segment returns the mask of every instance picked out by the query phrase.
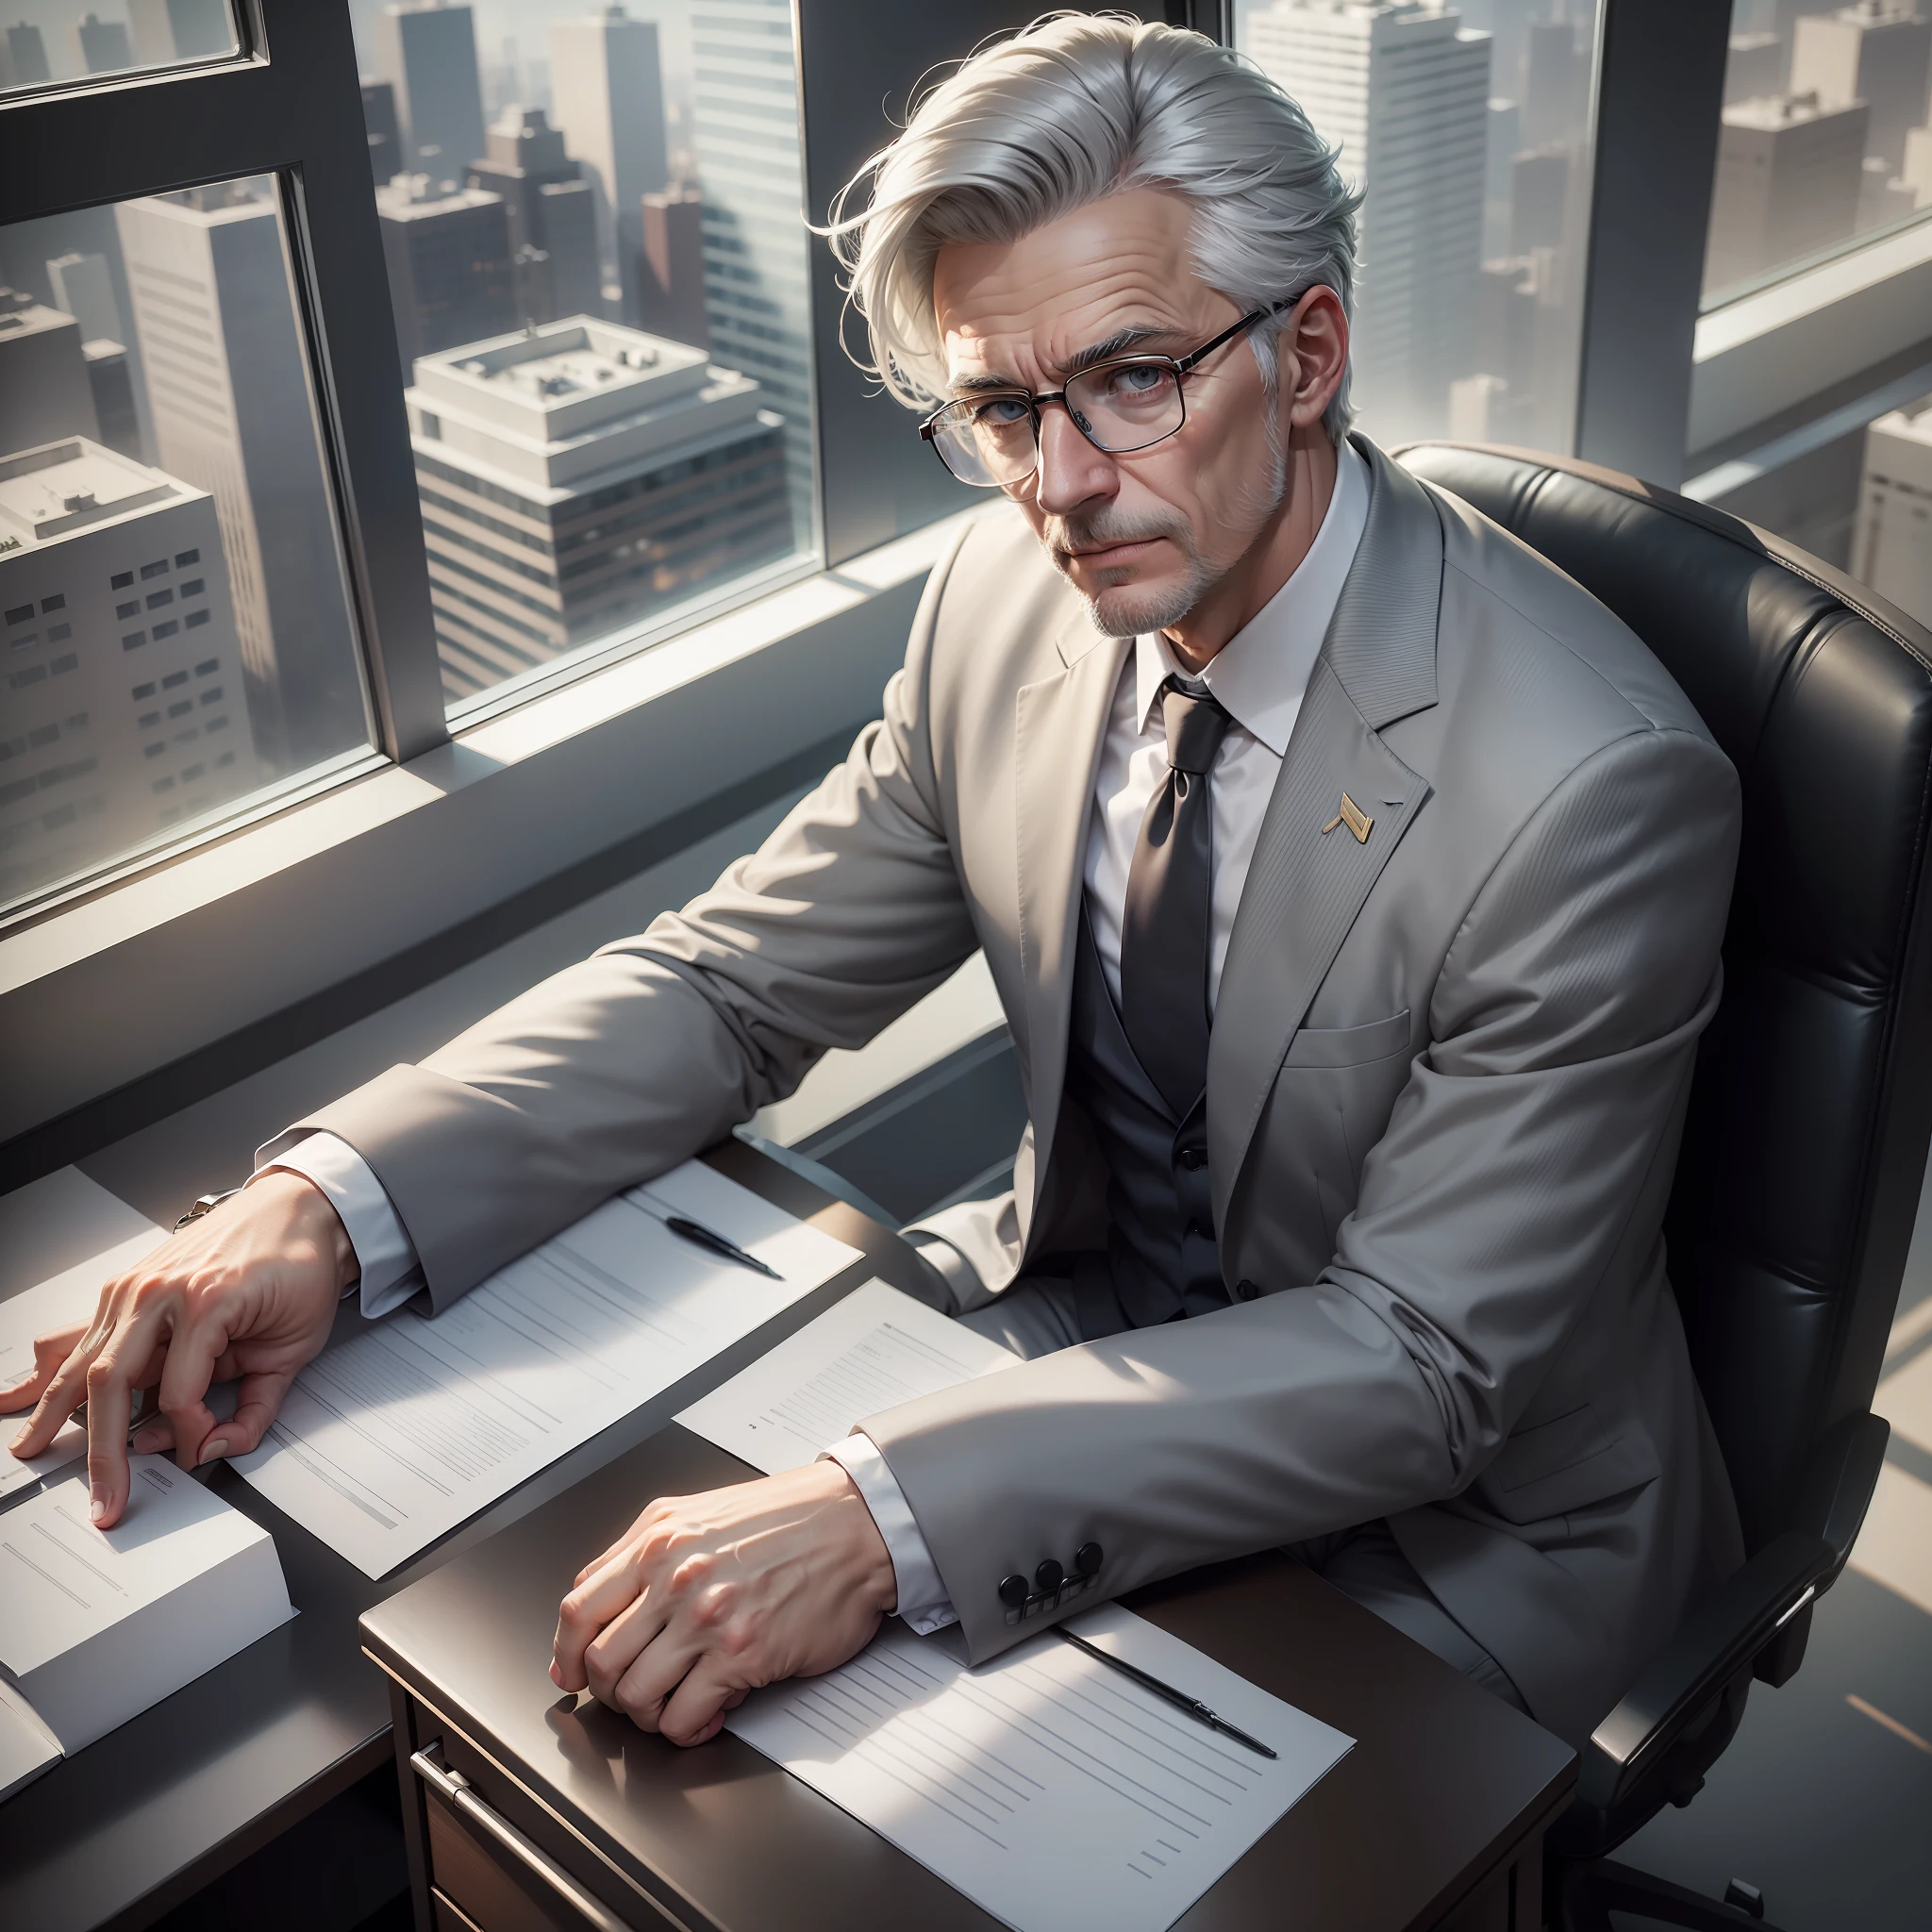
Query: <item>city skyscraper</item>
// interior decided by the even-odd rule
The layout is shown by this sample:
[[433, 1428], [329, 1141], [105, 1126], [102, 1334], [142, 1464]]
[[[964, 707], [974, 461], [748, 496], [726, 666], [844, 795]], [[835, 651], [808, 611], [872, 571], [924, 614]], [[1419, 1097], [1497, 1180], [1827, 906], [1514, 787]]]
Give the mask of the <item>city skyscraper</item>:
[[512, 104], [488, 130], [488, 152], [470, 170], [471, 184], [501, 196], [508, 209], [510, 256], [515, 269], [514, 323], [600, 313], [602, 279], [597, 238], [594, 192], [580, 164], [566, 154], [563, 134], [549, 125], [543, 109]]
[[1907, 408], [1883, 415], [1867, 426], [1852, 564], [1853, 575], [1923, 623], [1932, 624], [1932, 395]]
[[1724, 104], [1738, 100], [1768, 96], [1783, 91], [1788, 71], [1789, 48], [1774, 32], [1758, 31], [1733, 34], [1729, 42], [1724, 75]]
[[1341, 170], [1366, 192], [1358, 225], [1359, 275], [1353, 343], [1356, 394], [1365, 416], [1385, 435], [1431, 435], [1445, 429], [1451, 383], [1476, 371], [1476, 325], [1481, 265], [1491, 46], [1488, 35], [1465, 30], [1456, 10], [1413, 0], [1282, 0], [1250, 18], [1248, 43], [1256, 61], [1302, 105], [1318, 132], [1341, 146]]
[[22, 23], [7, 28], [7, 50], [14, 86], [21, 87], [43, 83], [51, 80], [51, 69], [41, 28], [36, 25]]
[[502, 196], [479, 188], [458, 188], [423, 175], [400, 175], [376, 189], [375, 197], [405, 379], [416, 357], [502, 334], [517, 324], [509, 214]]
[[1707, 290], [1727, 287], [1830, 245], [1852, 234], [1859, 200], [1868, 113], [1863, 102], [1825, 108], [1813, 92], [1736, 102], [1724, 108], [1707, 234], [1704, 285]]
[[73, 315], [49, 308], [12, 289], [0, 288], [0, 452], [14, 453], [77, 434], [97, 438], [98, 424], [83, 350], [80, 325]]
[[786, 459], [798, 541], [810, 541], [814, 503], [810, 298], [790, 0], [705, 0], [702, 33], [693, 34], [693, 142], [701, 190], [706, 300], [712, 353], [718, 360], [755, 378], [786, 422]]
[[82, 349], [101, 441], [119, 454], [140, 460], [143, 454], [129, 356], [125, 343], [108, 337], [84, 340]]
[[406, 171], [393, 82], [363, 75], [360, 78], [361, 105], [374, 180], [380, 184]]
[[639, 275], [640, 324], [649, 331], [701, 347], [708, 343], [709, 334], [705, 297], [702, 195], [693, 188], [680, 187], [642, 197], [641, 259]]
[[606, 283], [617, 288], [625, 320], [637, 317], [637, 250], [641, 243], [641, 198], [664, 189], [669, 181], [664, 94], [657, 25], [629, 18], [619, 4], [591, 16], [553, 21], [549, 28], [550, 79], [554, 121], [591, 186], [595, 205], [600, 262]]
[[1522, 142], [1525, 148], [1541, 147], [1568, 140], [1581, 117], [1589, 69], [1588, 50], [1579, 46], [1575, 27], [1566, 19], [1527, 23], [1522, 59]]
[[163, 65], [174, 61], [217, 57], [234, 48], [235, 38], [225, 0], [126, 0], [136, 58], [144, 65]]
[[406, 159], [398, 167], [461, 183], [470, 164], [485, 152], [485, 131], [472, 8], [469, 5], [442, 5], [440, 0], [397, 0], [377, 16], [375, 37], [382, 75], [391, 82]]
[[100, 337], [124, 341], [126, 331], [113, 291], [111, 275], [105, 255], [72, 252], [49, 260], [45, 265], [57, 307], [75, 318], [84, 341]]
[[127, 25], [120, 22], [104, 22], [90, 11], [72, 28], [79, 65], [86, 73], [105, 73], [125, 70], [135, 64]]
[[158, 465], [213, 496], [234, 599], [235, 618], [257, 749], [272, 773], [291, 773], [365, 741], [366, 725], [350, 642], [354, 635], [335, 538], [336, 513], [320, 457], [309, 399], [308, 362], [289, 294], [289, 275], [272, 185], [263, 178], [123, 202], [114, 210], [145, 375]]
[[0, 452], [0, 618], [4, 618], [8, 678], [0, 703], [0, 900], [8, 900], [142, 841], [254, 786], [259, 779], [242, 688], [232, 609], [212, 499], [178, 479], [114, 454], [85, 437], [70, 436], [35, 449]]
[[1932, 84], [1932, 20], [1923, 19], [1907, 0], [1860, 0], [1835, 12], [1807, 13], [1794, 22], [1789, 87], [1792, 94], [1816, 93], [1820, 107], [1829, 111], [1863, 101], [1869, 109], [1865, 152], [1885, 161], [1888, 174], [1895, 175], [1902, 164], [1907, 133], [1927, 120], [1928, 84]]
[[614, 324], [579, 318], [419, 360], [408, 404], [446, 691], [455, 698], [484, 689], [792, 548], [781, 429], [753, 379], [711, 365], [703, 352]]

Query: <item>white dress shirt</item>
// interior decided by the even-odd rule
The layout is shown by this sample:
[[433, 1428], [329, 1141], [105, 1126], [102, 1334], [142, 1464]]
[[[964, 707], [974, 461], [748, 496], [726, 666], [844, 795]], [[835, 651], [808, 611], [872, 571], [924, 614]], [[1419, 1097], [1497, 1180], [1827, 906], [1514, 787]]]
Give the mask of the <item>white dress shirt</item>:
[[[1275, 596], [1211, 660], [1198, 678], [1233, 718], [1214, 765], [1208, 1003], [1215, 1002], [1231, 931], [1262, 821], [1311, 675], [1367, 521], [1371, 485], [1366, 461], [1345, 441], [1340, 448], [1336, 487], [1320, 530], [1303, 561]], [[1123, 671], [1101, 751], [1084, 872], [1094, 942], [1112, 995], [1120, 999], [1120, 941], [1132, 857], [1148, 804], [1166, 773], [1164, 724], [1158, 701], [1163, 680], [1182, 670], [1158, 633], [1141, 636]], [[415, 1251], [383, 1187], [358, 1153], [334, 1135], [280, 1136], [258, 1151], [257, 1173], [277, 1168], [302, 1174], [325, 1192], [341, 1219], [360, 1265], [360, 1311], [372, 1319], [401, 1306], [423, 1283]], [[883, 1455], [863, 1432], [855, 1432], [823, 1452], [844, 1467], [868, 1505], [894, 1567], [899, 1615], [920, 1635], [958, 1621], [927, 1544]]]

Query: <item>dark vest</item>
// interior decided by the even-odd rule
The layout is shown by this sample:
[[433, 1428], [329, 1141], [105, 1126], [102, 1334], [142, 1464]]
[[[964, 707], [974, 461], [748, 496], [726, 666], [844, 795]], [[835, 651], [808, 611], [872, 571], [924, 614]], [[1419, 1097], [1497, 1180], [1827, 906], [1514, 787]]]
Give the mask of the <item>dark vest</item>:
[[1176, 1121], [1130, 1048], [1101, 964], [1083, 898], [1073, 994], [1067, 1086], [1091, 1120], [1109, 1173], [1108, 1268], [1114, 1295], [1134, 1327], [1141, 1327], [1229, 1306], [1213, 1230], [1203, 1093], [1182, 1121]]

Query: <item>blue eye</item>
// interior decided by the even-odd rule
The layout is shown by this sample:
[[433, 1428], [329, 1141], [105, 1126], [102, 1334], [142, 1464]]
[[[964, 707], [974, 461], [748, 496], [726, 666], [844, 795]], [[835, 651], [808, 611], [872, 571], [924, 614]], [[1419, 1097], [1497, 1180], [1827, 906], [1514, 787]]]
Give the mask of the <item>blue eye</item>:
[[1164, 366], [1157, 364], [1125, 364], [1103, 372], [1104, 394], [1110, 400], [1139, 400], [1154, 395], [1165, 387], [1170, 379], [1170, 373]]
[[1011, 426], [1026, 418], [1029, 413], [1027, 403], [1016, 398], [995, 397], [976, 406], [972, 413], [974, 427], [1003, 428]]

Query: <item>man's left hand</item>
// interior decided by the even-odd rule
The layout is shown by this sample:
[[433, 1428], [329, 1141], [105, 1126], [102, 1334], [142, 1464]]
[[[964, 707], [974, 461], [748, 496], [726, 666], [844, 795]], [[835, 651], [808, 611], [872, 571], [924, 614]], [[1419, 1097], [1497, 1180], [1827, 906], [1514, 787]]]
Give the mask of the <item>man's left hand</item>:
[[779, 1679], [831, 1671], [862, 1649], [897, 1599], [895, 1580], [887, 1548], [857, 1487], [838, 1462], [820, 1463], [703, 1494], [654, 1501], [618, 1541], [580, 1573], [561, 1607], [550, 1675], [565, 1690], [591, 1690], [600, 1702], [627, 1713], [639, 1726], [687, 1746], [708, 1741], [750, 1690]]

